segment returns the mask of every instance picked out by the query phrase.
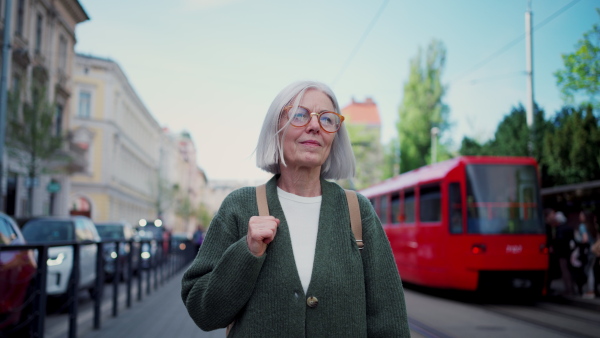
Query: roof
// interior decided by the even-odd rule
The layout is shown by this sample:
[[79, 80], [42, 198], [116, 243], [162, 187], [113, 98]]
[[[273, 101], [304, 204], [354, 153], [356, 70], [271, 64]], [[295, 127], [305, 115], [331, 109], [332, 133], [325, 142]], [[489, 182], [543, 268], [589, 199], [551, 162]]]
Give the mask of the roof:
[[367, 98], [364, 102], [359, 102], [352, 99], [353, 102], [341, 109], [342, 114], [345, 118], [346, 123], [352, 124], [356, 124], [373, 125], [380, 126], [381, 122], [378, 108], [375, 102], [371, 98]]
[[436, 180], [440, 180], [446, 176], [449, 172], [461, 165], [472, 164], [504, 164], [506, 163], [518, 165], [537, 165], [535, 159], [527, 157], [512, 157], [490, 156], [461, 156], [444, 161], [421, 167], [383, 181], [360, 191], [364, 195], [368, 197], [374, 196], [394, 190], [398, 190], [418, 184]]

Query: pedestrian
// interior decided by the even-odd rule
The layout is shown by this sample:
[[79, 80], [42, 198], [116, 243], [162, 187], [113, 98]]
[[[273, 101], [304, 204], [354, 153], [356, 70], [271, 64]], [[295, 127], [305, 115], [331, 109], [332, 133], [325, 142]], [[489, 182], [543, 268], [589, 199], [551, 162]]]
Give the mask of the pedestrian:
[[588, 264], [590, 260], [590, 239], [591, 235], [588, 229], [588, 223], [590, 223], [590, 229], [591, 227], [592, 217], [591, 213], [587, 213], [582, 210], [579, 214], [579, 223], [574, 232], [574, 246], [571, 255], [572, 276], [575, 282], [578, 295], [583, 296], [584, 294], [584, 287], [587, 283], [589, 274], [587, 273], [591, 268]]
[[573, 286], [573, 282], [571, 274], [570, 262], [569, 262], [571, 255], [571, 243], [573, 240], [573, 228], [568, 225], [566, 217], [560, 210], [555, 213], [555, 218], [557, 226], [556, 231], [554, 245], [554, 249], [558, 258], [564, 290], [562, 295], [568, 296], [572, 296], [574, 291]]
[[197, 226], [196, 231], [194, 232], [192, 240], [195, 247], [195, 252], [197, 253], [199, 250], [202, 244], [204, 237], [204, 232], [201, 226]]
[[551, 208], [545, 208], [544, 211], [544, 218], [546, 230], [546, 234], [548, 253], [548, 271], [546, 281], [546, 287], [550, 296], [555, 290], [552, 290], [551, 285], [553, 280], [561, 277], [559, 261], [557, 253], [555, 246], [555, 235], [558, 224], [556, 220], [555, 214], [555, 210]]
[[585, 267], [585, 272], [587, 276], [587, 291], [583, 296], [587, 298], [592, 298], [600, 296], [600, 289], [598, 285], [600, 282], [600, 264], [599, 260], [600, 252], [600, 236], [596, 217], [589, 209], [581, 213], [580, 218], [585, 229], [588, 251], [587, 263]]
[[182, 279], [182, 298], [191, 317], [200, 328], [207, 331], [232, 325], [229, 337], [410, 337], [403, 289], [388, 239], [368, 199], [358, 193], [364, 248], [360, 250], [353, 236], [345, 191], [337, 184], [328, 180], [351, 178], [355, 172], [355, 161], [347, 131], [335, 95], [327, 85], [318, 82], [300, 81], [285, 87], [275, 98], [266, 114], [256, 149], [257, 167], [275, 175], [265, 185], [270, 216], [258, 216], [256, 192], [254, 187], [241, 188], [228, 195], [213, 219], [206, 234], [202, 249]]

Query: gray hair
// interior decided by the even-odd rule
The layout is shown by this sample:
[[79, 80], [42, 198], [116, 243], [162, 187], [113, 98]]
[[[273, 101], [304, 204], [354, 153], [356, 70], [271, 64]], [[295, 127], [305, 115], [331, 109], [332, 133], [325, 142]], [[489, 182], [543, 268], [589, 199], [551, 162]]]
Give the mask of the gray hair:
[[[279, 129], [280, 116], [284, 107], [288, 105], [298, 106], [308, 88], [321, 91], [331, 99], [336, 113], [341, 114], [337, 100], [332, 90], [325, 84], [313, 81], [298, 81], [287, 86], [275, 97], [268, 110], [263, 123], [256, 150], [256, 163], [259, 168], [273, 174], [280, 174], [280, 165], [286, 165], [283, 154], [283, 147], [282, 140], [291, 122], [287, 122], [283, 128]], [[348, 133], [343, 122], [333, 140], [330, 153], [321, 169], [321, 176], [325, 179], [341, 179], [354, 177], [356, 164]]]

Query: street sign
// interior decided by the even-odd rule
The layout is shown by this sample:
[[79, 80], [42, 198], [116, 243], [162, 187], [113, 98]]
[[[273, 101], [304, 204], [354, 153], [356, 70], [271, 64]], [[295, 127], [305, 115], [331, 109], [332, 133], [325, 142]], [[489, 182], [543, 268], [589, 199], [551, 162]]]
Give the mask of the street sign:
[[49, 193], [55, 193], [60, 191], [61, 189], [61, 187], [60, 183], [55, 181], [50, 181], [52, 182], [49, 182], [46, 188]]

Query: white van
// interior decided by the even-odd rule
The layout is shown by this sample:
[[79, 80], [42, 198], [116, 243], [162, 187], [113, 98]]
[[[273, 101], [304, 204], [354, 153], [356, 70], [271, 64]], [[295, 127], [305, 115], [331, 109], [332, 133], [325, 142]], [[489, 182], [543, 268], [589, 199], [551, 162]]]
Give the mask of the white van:
[[[80, 289], [88, 289], [92, 295], [96, 277], [97, 242], [101, 241], [96, 228], [91, 219], [83, 216], [63, 217], [42, 217], [32, 218], [22, 223], [22, 233], [29, 244], [43, 244], [66, 241], [75, 241], [81, 244], [80, 249], [80, 271], [79, 285]], [[73, 247], [69, 246], [49, 247], [48, 254], [47, 294], [51, 296], [60, 296], [67, 294], [69, 281], [73, 267]]]

